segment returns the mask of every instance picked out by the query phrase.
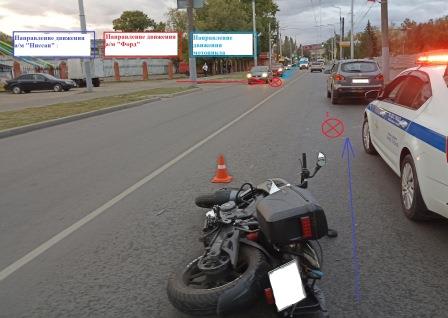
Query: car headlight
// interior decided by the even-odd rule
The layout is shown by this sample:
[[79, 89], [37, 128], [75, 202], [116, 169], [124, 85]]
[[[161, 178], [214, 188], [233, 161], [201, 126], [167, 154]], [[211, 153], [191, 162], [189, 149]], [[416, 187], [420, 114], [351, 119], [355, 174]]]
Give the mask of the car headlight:
[[281, 72], [283, 71], [283, 68], [279, 68], [278, 71]]
[[248, 73], [247, 76], [247, 78], [251, 78], [252, 76], [252, 74]]
[[266, 78], [268, 75], [268, 73], [262, 73], [262, 77]]

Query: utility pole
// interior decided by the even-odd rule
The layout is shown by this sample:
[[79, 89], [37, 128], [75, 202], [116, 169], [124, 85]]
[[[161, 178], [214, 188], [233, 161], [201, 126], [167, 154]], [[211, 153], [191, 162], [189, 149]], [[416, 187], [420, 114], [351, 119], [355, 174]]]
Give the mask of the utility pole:
[[382, 65], [383, 69], [384, 83], [388, 83], [390, 78], [389, 59], [389, 50], [388, 23], [388, 9], [387, 0], [382, 0], [381, 3], [381, 20], [382, 42]]
[[267, 36], [269, 43], [269, 47], [268, 45], [269, 52], [268, 56], [269, 60], [269, 68], [270, 70], [272, 65], [271, 50], [271, 25], [269, 21], [268, 28], [268, 38]]
[[281, 54], [283, 54], [282, 49], [282, 42], [280, 28], [278, 30], [278, 40], [279, 50], [279, 54], [282, 58], [283, 55]]
[[[192, 32], [194, 31], [193, 10], [193, 0], [188, 0], [187, 5], [187, 29], [189, 40], [189, 47], [192, 48], [193, 39], [192, 38]], [[196, 82], [197, 80], [196, 65], [196, 59], [191, 54], [189, 57], [189, 65], [190, 81]], [[193, 49], [190, 49], [190, 53], [192, 53]]]
[[[90, 66], [90, 57], [89, 59], [83, 58], [84, 70], [85, 70], [86, 78], [86, 84], [87, 90], [88, 92], [92, 92], [92, 80]], [[78, 0], [79, 8], [80, 21], [81, 31], [85, 32], [87, 34], [85, 17], [84, 10], [83, 0]]]
[[[345, 17], [342, 17], [342, 28], [341, 37], [341, 41], [344, 41], [344, 37], [345, 23]], [[341, 60], [344, 59], [344, 51], [342, 46], [341, 46], [340, 50], [341, 54], [340, 52], [340, 58]]]
[[254, 66], [257, 66], [257, 43], [258, 35], [256, 29], [256, 19], [255, 4], [255, 0], [252, 0], [252, 11], [253, 29], [253, 43], [254, 61]]
[[293, 38], [289, 37], [289, 47], [290, 55], [291, 65], [292, 63], [292, 39]]
[[[340, 9], [339, 10], [340, 16], [339, 14], [339, 18], [340, 22], [339, 20], [340, 32], [340, 39], [339, 43], [340, 42], [342, 41], [343, 26], [342, 28], [342, 16], [341, 7], [335, 6], [332, 7]], [[342, 47], [340, 43], [339, 46], [339, 58], [342, 59]]]
[[354, 0], [351, 0], [351, 26], [350, 43], [350, 58], [353, 59], [354, 59]]

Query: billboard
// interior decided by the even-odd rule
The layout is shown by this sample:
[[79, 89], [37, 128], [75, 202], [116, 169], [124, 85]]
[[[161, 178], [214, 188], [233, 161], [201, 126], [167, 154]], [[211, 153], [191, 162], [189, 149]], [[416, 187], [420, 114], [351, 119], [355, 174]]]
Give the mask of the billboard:
[[253, 32], [246, 32], [244, 33], [192, 33], [190, 44], [190, 54], [195, 57], [253, 57]]
[[151, 57], [165, 58], [178, 56], [179, 48], [179, 35], [175, 32], [170, 33], [164, 32], [104, 32], [103, 36], [104, 42], [104, 57], [115, 58], [133, 58], [142, 57], [146, 58]]
[[91, 40], [95, 40], [95, 35], [94, 31], [88, 31], [84, 32], [78, 31], [13, 31], [13, 40], [14, 56], [19, 57], [91, 57]]

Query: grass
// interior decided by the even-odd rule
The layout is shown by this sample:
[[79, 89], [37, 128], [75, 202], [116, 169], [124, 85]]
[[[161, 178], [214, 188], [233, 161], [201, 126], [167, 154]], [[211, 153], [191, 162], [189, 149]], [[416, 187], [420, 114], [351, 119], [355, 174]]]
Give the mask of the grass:
[[33, 107], [15, 111], [10, 111], [0, 112], [0, 130], [8, 129], [59, 118], [106, 108], [135, 101], [143, 100], [151, 97], [180, 92], [194, 88], [191, 86], [189, 87], [172, 87], [148, 89], [132, 93], [105, 97], [75, 102], [59, 103], [47, 106], [39, 107]]

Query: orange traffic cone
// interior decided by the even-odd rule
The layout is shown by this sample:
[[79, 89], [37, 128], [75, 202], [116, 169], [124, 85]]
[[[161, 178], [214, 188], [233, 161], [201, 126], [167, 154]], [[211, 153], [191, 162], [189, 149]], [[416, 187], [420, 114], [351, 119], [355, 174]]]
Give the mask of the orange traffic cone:
[[217, 159], [217, 168], [216, 173], [212, 180], [210, 180], [214, 183], [228, 183], [232, 181], [233, 177], [228, 174], [227, 168], [225, 163], [224, 156], [220, 154]]

